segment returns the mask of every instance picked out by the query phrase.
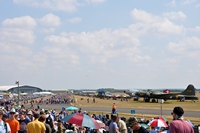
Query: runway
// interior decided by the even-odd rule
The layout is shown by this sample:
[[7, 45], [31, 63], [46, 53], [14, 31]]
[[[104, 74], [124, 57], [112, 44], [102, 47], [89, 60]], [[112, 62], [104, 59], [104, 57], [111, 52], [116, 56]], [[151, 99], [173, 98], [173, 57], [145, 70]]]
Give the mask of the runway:
[[[161, 115], [161, 110], [155, 109], [149, 109], [133, 108], [117, 108], [117, 112], [124, 113], [130, 113], [131, 115], [131, 110], [135, 110], [135, 113], [138, 114], [148, 114], [157, 115]], [[84, 111], [91, 112], [89, 111], [96, 112], [94, 111], [103, 112], [111, 112], [111, 108], [105, 107], [85, 107], [77, 106], [77, 107], [82, 109], [82, 111]], [[48, 105], [44, 104], [39, 106], [41, 107], [40, 108], [48, 109], [52, 109], [61, 110], [62, 107], [67, 107], [71, 105], [67, 104], [52, 104]], [[185, 111], [184, 116], [191, 117], [200, 117], [200, 112], [196, 111]], [[162, 115], [171, 115], [171, 113], [173, 109], [171, 110], [162, 110]], [[27, 105], [26, 108], [29, 108], [30, 106], [31, 105]]]

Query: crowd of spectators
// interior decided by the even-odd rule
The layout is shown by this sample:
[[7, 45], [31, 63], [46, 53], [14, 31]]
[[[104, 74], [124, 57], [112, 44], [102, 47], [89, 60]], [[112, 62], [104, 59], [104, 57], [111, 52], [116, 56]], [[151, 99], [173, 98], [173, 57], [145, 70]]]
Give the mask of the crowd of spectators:
[[[15, 103], [13, 99], [8, 99], [1, 102], [0, 117], [0, 133], [62, 133], [66, 132], [81, 133], [159, 133], [163, 132], [168, 133], [196, 133], [193, 127], [187, 122], [183, 118], [184, 110], [180, 107], [175, 107], [172, 112], [172, 117], [173, 121], [169, 123], [167, 127], [157, 129], [159, 128], [153, 126], [148, 128], [142, 126], [141, 122], [148, 125], [149, 121], [147, 120], [143, 120], [132, 117], [127, 120], [123, 117], [119, 117], [116, 112], [117, 112], [116, 105], [114, 102], [112, 106], [111, 115], [97, 115], [95, 114], [91, 115], [86, 112], [81, 110], [82, 109], [71, 111], [67, 111], [66, 108], [62, 108], [60, 112], [55, 111], [57, 110], [52, 110], [36, 108], [32, 108], [26, 109], [23, 104], [16, 108]], [[88, 115], [98, 121], [101, 121], [103, 124], [100, 129], [93, 129], [89, 127], [84, 127], [62, 121], [62, 119], [72, 113], [78, 113]], [[62, 94], [57, 94], [59, 95], [54, 95], [50, 97], [45, 98], [33, 99], [33, 96], [30, 100], [30, 102], [38, 105], [41, 104], [69, 104], [71, 101], [70, 95]]]

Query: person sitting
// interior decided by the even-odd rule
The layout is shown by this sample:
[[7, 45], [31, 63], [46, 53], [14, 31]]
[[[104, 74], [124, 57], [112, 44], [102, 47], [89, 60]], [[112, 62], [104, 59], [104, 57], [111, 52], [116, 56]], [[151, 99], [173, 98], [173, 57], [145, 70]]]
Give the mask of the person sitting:
[[156, 128], [155, 127], [151, 127], [150, 133], [157, 133], [156, 130]]
[[130, 126], [132, 130], [133, 133], [148, 133], [148, 131], [143, 127], [139, 124], [136, 118], [134, 118], [131, 120], [131, 124], [130, 125], [132, 126]]

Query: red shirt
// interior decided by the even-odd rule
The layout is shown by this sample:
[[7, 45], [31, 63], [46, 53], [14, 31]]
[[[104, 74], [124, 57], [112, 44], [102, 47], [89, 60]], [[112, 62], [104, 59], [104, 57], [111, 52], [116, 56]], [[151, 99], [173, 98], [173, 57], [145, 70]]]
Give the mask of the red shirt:
[[183, 120], [173, 120], [170, 124], [170, 133], [194, 133], [194, 129], [193, 128], [187, 121]]

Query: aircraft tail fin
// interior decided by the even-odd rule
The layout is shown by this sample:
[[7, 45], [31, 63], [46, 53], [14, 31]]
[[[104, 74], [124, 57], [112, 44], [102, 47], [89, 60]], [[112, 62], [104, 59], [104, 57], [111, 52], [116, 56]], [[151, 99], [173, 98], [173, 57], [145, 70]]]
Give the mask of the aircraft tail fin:
[[191, 84], [189, 85], [188, 85], [186, 89], [180, 94], [184, 95], [195, 95], [195, 87]]

